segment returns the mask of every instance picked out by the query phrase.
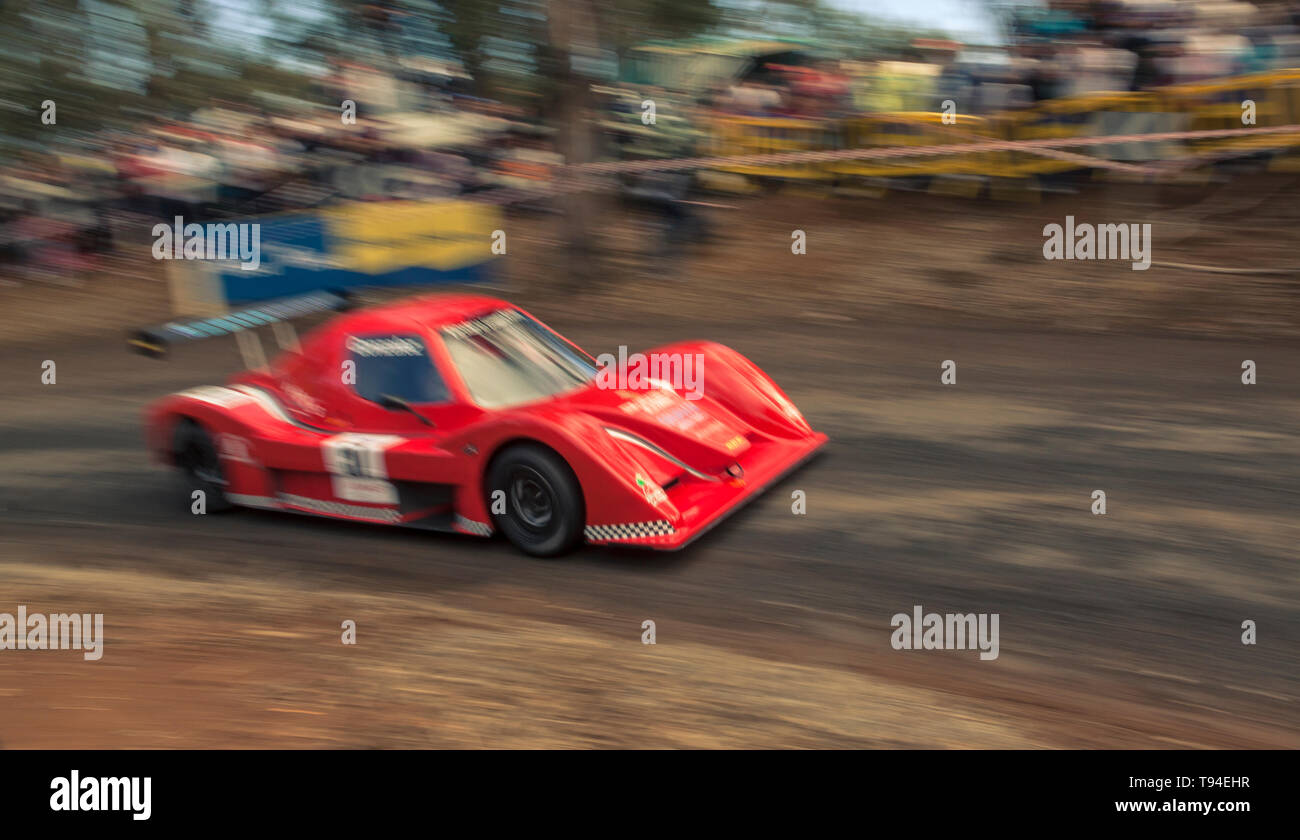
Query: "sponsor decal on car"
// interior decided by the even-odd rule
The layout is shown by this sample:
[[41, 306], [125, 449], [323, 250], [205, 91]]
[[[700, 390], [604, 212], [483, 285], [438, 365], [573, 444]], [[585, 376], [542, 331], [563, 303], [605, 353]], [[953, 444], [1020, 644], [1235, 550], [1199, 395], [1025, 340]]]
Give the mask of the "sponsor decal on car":
[[628, 398], [620, 406], [620, 410], [628, 414], [641, 414], [654, 415], [679, 403], [670, 392], [662, 391], [652, 391], [640, 394], [629, 391], [619, 391], [620, 395]]
[[304, 410], [316, 416], [323, 416], [326, 412], [325, 407], [318, 401], [312, 397], [296, 385], [290, 383], [285, 386], [285, 394], [295, 403]]
[[652, 505], [657, 506], [668, 501], [667, 494], [659, 485], [640, 473], [635, 474], [635, 480], [637, 484], [641, 489], [647, 501]]
[[227, 433], [219, 434], [218, 441], [219, 456], [224, 460], [229, 460], [242, 463], [257, 465], [251, 454], [251, 447], [248, 440], [240, 436]]
[[[701, 434], [720, 434], [724, 427], [720, 421], [694, 403], [685, 401], [671, 391], [661, 390], [636, 395], [619, 405], [620, 411], [630, 415], [646, 415], [662, 426], [680, 431]], [[619, 392], [628, 395], [632, 392]]]
[[347, 349], [358, 356], [367, 357], [403, 357], [424, 355], [424, 345], [416, 339], [394, 335], [386, 338], [362, 338], [355, 336], [349, 336], [346, 343]]

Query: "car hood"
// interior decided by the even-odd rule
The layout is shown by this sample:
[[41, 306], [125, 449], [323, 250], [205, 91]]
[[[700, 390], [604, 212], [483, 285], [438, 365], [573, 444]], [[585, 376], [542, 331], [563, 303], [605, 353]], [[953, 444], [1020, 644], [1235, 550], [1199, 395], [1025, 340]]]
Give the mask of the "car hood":
[[691, 400], [667, 386], [640, 390], [627, 390], [602, 388], [594, 384], [558, 399], [555, 407], [567, 411], [578, 412], [597, 420], [604, 429], [630, 450], [642, 450], [631, 454], [644, 462], [646, 453], [668, 464], [676, 462], [677, 470], [660, 464], [664, 472], [676, 474], [686, 470], [720, 479], [750, 445], [742, 424], [725, 408], [706, 398]]

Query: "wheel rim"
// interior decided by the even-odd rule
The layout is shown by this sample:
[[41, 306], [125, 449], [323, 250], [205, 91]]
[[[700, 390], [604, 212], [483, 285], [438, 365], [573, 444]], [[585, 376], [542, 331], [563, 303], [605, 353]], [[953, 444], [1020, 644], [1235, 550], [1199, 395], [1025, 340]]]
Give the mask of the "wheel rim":
[[536, 532], [548, 529], [555, 517], [554, 493], [549, 483], [538, 471], [525, 467], [518, 467], [512, 471], [510, 481], [510, 496], [516, 516], [520, 523], [528, 529]]

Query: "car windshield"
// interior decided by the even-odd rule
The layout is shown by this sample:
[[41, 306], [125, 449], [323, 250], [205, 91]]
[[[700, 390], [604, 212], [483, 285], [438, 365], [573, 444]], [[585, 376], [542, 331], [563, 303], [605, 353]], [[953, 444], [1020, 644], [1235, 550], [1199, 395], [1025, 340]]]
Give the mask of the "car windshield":
[[534, 401], [573, 389], [592, 380], [598, 371], [591, 360], [537, 322], [518, 311], [506, 309], [444, 328], [442, 334], [452, 360], [476, 404], [486, 408], [499, 408]]
[[394, 396], [413, 403], [438, 403], [447, 401], [450, 395], [432, 362], [421, 339], [414, 335], [371, 335], [367, 336], [349, 336], [346, 345], [354, 366], [354, 388], [360, 397], [377, 402], [384, 396]]

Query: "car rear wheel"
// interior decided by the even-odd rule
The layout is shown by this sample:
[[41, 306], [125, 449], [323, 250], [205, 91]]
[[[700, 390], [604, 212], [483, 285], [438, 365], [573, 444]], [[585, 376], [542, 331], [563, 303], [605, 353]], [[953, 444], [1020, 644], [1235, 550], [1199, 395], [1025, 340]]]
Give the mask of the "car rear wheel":
[[519, 549], [533, 556], [546, 557], [562, 554], [572, 549], [581, 538], [585, 516], [582, 494], [576, 478], [564, 460], [551, 451], [537, 445], [519, 444], [502, 451], [492, 462], [487, 477], [490, 510], [500, 506], [492, 502], [504, 498], [506, 513], [492, 513], [495, 526]]
[[223, 512], [233, 507], [224, 494], [227, 483], [222, 472], [215, 443], [205, 429], [193, 420], [186, 419], [178, 422], [173, 439], [173, 462], [181, 472], [187, 491], [187, 497], [192, 502], [196, 490], [204, 494], [206, 512]]

